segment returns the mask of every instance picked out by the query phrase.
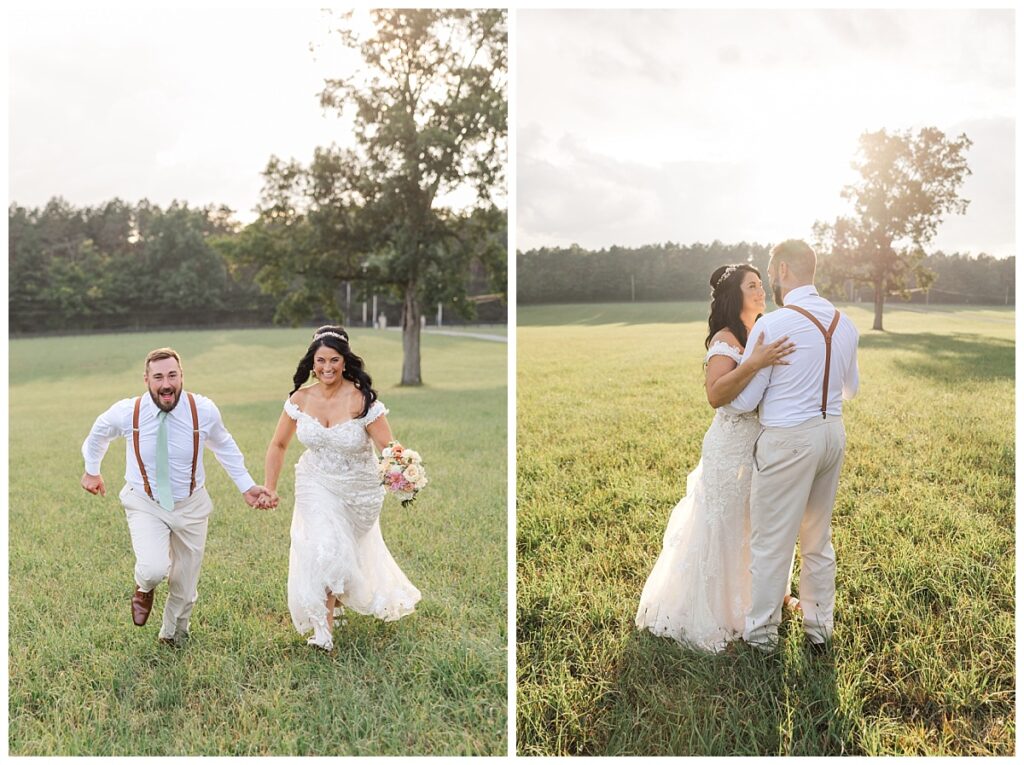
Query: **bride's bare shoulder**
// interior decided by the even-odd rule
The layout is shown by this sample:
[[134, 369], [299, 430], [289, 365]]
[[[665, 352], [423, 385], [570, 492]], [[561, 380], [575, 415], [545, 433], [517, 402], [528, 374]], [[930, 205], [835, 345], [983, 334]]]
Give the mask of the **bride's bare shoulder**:
[[308, 386], [300, 388], [293, 393], [292, 394], [289, 399], [292, 403], [301, 408], [308, 398], [310, 389], [316, 385], [315, 383], [313, 386]]
[[739, 342], [733, 332], [727, 328], [723, 328], [716, 333], [711, 339], [711, 343], [719, 342], [723, 342], [737, 349], [742, 350], [743, 346]]

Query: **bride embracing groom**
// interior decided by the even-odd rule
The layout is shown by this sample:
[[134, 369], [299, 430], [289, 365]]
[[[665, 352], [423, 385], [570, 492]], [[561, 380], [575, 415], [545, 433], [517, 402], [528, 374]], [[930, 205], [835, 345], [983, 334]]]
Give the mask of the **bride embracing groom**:
[[688, 477], [686, 497], [673, 509], [664, 537], [663, 549], [643, 589], [635, 624], [701, 651], [720, 652], [738, 638], [766, 652], [775, 649], [798, 538], [801, 552], [799, 608], [810, 644], [820, 650], [832, 638], [835, 595], [835, 561], [830, 522], [846, 445], [841, 402], [855, 397], [859, 382], [856, 354], [858, 333], [852, 322], [818, 294], [813, 284], [816, 260], [813, 250], [801, 240], [787, 240], [772, 249], [768, 273], [775, 303], [783, 309], [764, 316], [765, 294], [758, 269], [746, 264], [718, 268], [711, 278], [712, 296], [705, 362], [707, 397], [716, 414], [704, 438], [700, 462]]

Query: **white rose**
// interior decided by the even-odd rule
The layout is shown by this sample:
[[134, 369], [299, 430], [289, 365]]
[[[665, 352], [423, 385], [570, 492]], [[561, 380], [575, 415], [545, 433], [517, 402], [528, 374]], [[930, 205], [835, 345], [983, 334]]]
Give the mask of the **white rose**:
[[389, 447], [385, 447], [381, 452], [381, 456], [385, 458], [390, 458], [392, 455], [392, 449]]
[[403, 475], [406, 480], [413, 484], [415, 484], [424, 477], [422, 468], [417, 464], [411, 464], [403, 470]]
[[415, 463], [417, 464], [423, 462], [419, 453], [413, 450], [405, 450], [403, 455], [406, 461], [410, 463]]

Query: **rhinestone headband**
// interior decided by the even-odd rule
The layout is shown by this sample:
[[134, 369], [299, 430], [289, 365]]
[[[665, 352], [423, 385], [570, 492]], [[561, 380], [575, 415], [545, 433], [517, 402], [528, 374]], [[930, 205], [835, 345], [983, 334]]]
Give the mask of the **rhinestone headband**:
[[314, 342], [325, 336], [330, 336], [335, 337], [345, 342], [348, 342], [348, 338], [338, 333], [331, 331], [326, 331], [315, 334], [313, 338], [313, 342]]
[[715, 287], [716, 289], [739, 268], [739, 266], [733, 265], [727, 268], [719, 279], [716, 283]]

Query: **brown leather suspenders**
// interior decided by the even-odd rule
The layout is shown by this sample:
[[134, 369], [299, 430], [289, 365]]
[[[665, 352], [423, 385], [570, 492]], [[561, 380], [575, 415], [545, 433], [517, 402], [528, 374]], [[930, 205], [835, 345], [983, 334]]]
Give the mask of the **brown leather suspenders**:
[[[135, 453], [146, 493], [152, 500], [154, 498], [140, 452], [139, 443], [139, 425], [141, 397], [137, 397], [134, 405], [132, 429], [133, 433], [133, 444]], [[191, 470], [190, 496], [195, 491], [196, 472], [199, 449], [199, 427], [197, 407], [194, 397], [191, 393], [186, 393], [191, 411], [193, 430], [193, 454]]]
[[146, 493], [152, 499], [154, 498], [148, 479], [141, 455], [139, 445], [139, 423], [141, 400], [141, 396], [136, 399], [134, 407], [132, 428], [134, 449]]
[[199, 426], [197, 408], [195, 400], [192, 394], [187, 392], [186, 394], [189, 402], [192, 419], [193, 429], [193, 455], [192, 459], [190, 489], [189, 495], [191, 496], [195, 489], [196, 479], [196, 471], [199, 448]]
[[825, 345], [825, 363], [821, 410], [823, 418], [826, 418], [831, 355], [831, 344], [832, 336], [839, 322], [840, 314], [837, 310], [827, 331], [819, 320], [808, 311], [795, 305], [785, 305], [784, 308], [793, 310], [805, 316], [817, 327], [824, 337]]

